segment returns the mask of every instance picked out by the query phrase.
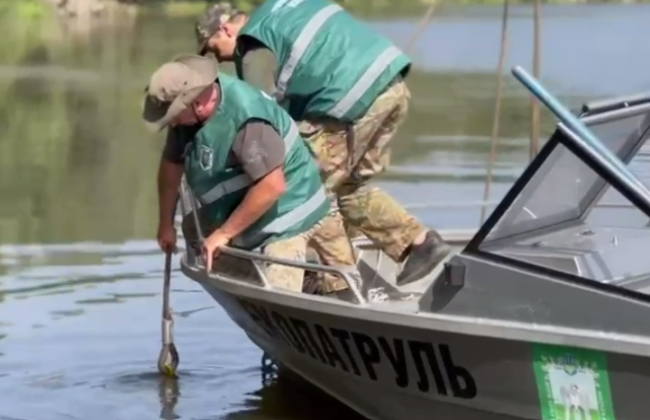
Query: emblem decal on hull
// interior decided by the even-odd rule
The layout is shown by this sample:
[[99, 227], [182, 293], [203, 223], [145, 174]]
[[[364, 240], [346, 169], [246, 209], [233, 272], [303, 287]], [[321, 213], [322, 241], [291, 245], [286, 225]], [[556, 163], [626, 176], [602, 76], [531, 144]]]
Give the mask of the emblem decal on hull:
[[542, 420], [615, 420], [608, 376], [606, 354], [589, 350], [547, 345], [535, 345], [533, 350], [534, 358], [534, 369], [540, 401]]
[[371, 335], [362, 331], [357, 331], [339, 326], [328, 326], [298, 318], [238, 297], [238, 302], [256, 325], [272, 340], [327, 366], [371, 381], [394, 385], [400, 388], [409, 388], [422, 393], [431, 393], [442, 396], [471, 400], [477, 396], [477, 384], [471, 372], [454, 360], [450, 346], [446, 344], [380, 335]]

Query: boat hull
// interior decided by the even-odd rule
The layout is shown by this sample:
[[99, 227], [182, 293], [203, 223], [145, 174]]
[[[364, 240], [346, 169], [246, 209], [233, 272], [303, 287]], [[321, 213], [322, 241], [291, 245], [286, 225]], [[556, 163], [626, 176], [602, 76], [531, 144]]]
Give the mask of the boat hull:
[[[644, 390], [650, 386], [650, 364], [645, 357], [613, 354], [591, 354], [585, 349], [584, 361], [594, 363], [593, 370], [600, 376], [594, 380], [580, 365], [571, 373], [571, 363], [544, 369], [544, 360], [554, 358], [556, 362], [563, 358], [562, 348], [520, 341], [453, 333], [415, 327], [411, 328], [314, 310], [289, 304], [282, 304], [229, 291], [212, 282], [201, 282], [204, 289], [223, 307], [234, 322], [245, 331], [252, 342], [281, 364], [365, 416], [373, 420], [430, 419], [434, 417], [484, 420], [516, 418], [535, 419], [637, 419], [647, 406]], [[584, 389], [582, 400], [583, 406], [592, 408], [590, 416], [581, 417], [580, 401], [576, 402], [573, 415], [568, 418], [561, 399], [571, 405], [570, 396], [566, 395], [572, 384]], [[276, 292], [264, 291], [272, 296]]]

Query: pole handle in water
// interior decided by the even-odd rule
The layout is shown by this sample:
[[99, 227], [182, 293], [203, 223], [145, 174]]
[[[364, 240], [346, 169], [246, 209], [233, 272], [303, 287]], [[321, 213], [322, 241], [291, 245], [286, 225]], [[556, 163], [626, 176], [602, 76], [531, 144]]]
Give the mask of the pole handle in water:
[[180, 360], [179, 355], [173, 340], [173, 318], [171, 313], [170, 304], [171, 266], [171, 252], [166, 252], [165, 258], [164, 275], [162, 315], [162, 346], [157, 365], [159, 371], [162, 375], [173, 378], [177, 377], [177, 370]]

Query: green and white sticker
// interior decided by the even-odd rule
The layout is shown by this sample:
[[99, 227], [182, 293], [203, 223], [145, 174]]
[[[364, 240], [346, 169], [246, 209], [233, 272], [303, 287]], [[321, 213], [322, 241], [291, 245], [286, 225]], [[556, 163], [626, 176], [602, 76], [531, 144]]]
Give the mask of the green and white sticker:
[[611, 396], [606, 357], [603, 353], [584, 349], [536, 344], [533, 349], [534, 357], [534, 369], [540, 400], [542, 415], [542, 420], [615, 420]]

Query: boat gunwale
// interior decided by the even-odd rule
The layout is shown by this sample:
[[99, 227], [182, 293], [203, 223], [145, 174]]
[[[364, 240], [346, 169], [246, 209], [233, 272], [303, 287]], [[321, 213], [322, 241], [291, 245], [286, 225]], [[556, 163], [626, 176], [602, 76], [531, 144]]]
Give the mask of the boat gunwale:
[[[409, 312], [385, 310], [385, 306], [362, 305], [321, 296], [275, 289], [269, 289], [259, 285], [236, 280], [214, 273], [209, 275], [202, 269], [188, 264], [185, 253], [181, 259], [181, 271], [189, 278], [204, 286], [215, 287], [229, 294], [294, 309], [325, 314], [335, 317], [344, 317], [401, 327], [421, 329], [443, 333], [531, 343], [539, 343], [561, 345], [570, 345], [584, 348], [645, 357], [650, 357], [650, 338], [631, 334], [623, 334], [551, 325], [533, 324], [513, 321], [418, 311]], [[524, 271], [519, 268], [513, 267], [516, 271]], [[315, 310], [314, 305], [320, 306]]]

